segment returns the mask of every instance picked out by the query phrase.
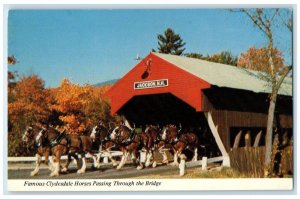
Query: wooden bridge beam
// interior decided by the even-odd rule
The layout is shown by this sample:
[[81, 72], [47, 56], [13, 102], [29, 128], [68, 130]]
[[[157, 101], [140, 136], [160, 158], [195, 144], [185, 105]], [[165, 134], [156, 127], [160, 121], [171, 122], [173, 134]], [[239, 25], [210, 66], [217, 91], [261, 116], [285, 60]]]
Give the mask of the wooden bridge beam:
[[222, 154], [223, 158], [223, 166], [230, 167], [230, 161], [229, 156], [220, 137], [216, 126], [213, 121], [212, 117], [211, 112], [204, 112], [204, 114], [208, 122], [208, 124], [216, 142], [218, 147], [220, 150]]

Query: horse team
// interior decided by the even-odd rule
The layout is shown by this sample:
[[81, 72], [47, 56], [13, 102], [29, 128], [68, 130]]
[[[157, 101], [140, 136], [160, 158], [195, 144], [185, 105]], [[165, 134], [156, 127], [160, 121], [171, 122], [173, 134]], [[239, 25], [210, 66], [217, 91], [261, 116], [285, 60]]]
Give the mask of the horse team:
[[[38, 174], [41, 162], [41, 157], [44, 156], [46, 165], [48, 165], [51, 172], [50, 176], [57, 176], [62, 172], [67, 172], [72, 157], [77, 161], [77, 173], [85, 173], [87, 166], [87, 157], [93, 157], [93, 168], [100, 168], [101, 155], [107, 156], [112, 163], [117, 169], [121, 169], [125, 164], [129, 156], [139, 170], [149, 166], [156, 167], [157, 163], [154, 158], [153, 154], [156, 149], [163, 157], [161, 164], [168, 164], [168, 160], [166, 152], [169, 150], [174, 156], [174, 162], [170, 165], [179, 166], [178, 159], [185, 160], [186, 158], [184, 151], [188, 150], [193, 152], [193, 156], [192, 161], [197, 161], [198, 157], [199, 138], [195, 132], [184, 131], [174, 125], [167, 125], [162, 128], [154, 125], [147, 125], [144, 131], [137, 133], [135, 128], [132, 128], [123, 124], [119, 125], [112, 129], [105, 127], [104, 123], [100, 123], [94, 126], [90, 132], [85, 135], [76, 135], [68, 134], [65, 129], [61, 132], [52, 126], [43, 127], [33, 126], [27, 127], [23, 135], [23, 141], [27, 143], [34, 143], [36, 150], [36, 168], [31, 173], [31, 177]], [[112, 155], [111, 150], [117, 150], [122, 151], [122, 155], [121, 160], [117, 162]], [[67, 155], [67, 163], [61, 168], [61, 156]], [[78, 154], [82, 158], [82, 163], [80, 166]], [[92, 150], [95, 146], [98, 150], [97, 154]]]

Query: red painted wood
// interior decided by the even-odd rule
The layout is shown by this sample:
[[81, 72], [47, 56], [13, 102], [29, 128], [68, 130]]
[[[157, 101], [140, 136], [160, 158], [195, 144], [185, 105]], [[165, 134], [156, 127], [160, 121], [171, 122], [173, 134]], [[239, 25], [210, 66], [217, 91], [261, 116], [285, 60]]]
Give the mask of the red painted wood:
[[[183, 70], [161, 58], [152, 53], [150, 53], [146, 58], [139, 63], [122, 78], [104, 95], [108, 96], [111, 100], [111, 111], [113, 115], [127, 102], [134, 96], [151, 94], [170, 93], [177, 97], [191, 106], [197, 111], [202, 111], [202, 94], [201, 89], [210, 88], [211, 85], [207, 82]], [[158, 80], [161, 79], [168, 79], [168, 86], [159, 88], [152, 88], [137, 90], [134, 89], [134, 82], [149, 81], [154, 80]], [[146, 79], [142, 79], [142, 75], [147, 68], [146, 63], [148, 59], [152, 59], [149, 75]]]

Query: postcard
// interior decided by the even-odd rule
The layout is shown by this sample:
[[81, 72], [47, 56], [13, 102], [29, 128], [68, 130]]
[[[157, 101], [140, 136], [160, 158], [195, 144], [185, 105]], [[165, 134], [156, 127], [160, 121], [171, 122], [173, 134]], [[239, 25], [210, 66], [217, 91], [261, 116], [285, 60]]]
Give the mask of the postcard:
[[94, 192], [121, 191], [201, 191], [224, 190], [293, 190], [294, 173], [293, 98], [293, 6], [282, 7], [224, 8], [154, 9], [141, 8], [137, 9], [9, 9], [7, 19], [7, 78], [7, 153], [7, 188], [9, 192], [65, 192], [90, 191]]

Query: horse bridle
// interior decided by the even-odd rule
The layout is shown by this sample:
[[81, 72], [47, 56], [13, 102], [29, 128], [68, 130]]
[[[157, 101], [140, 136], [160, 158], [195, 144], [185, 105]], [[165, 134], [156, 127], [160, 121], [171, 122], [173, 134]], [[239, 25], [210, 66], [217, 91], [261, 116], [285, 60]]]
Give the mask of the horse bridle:
[[101, 143], [105, 141], [105, 140], [109, 140], [109, 131], [102, 125], [100, 125], [100, 128], [98, 125], [94, 127], [93, 131], [95, 131], [94, 136], [92, 139], [93, 139], [93, 141], [94, 143], [96, 139], [97, 140], [98, 137], [100, 140], [101, 130], [102, 129], [104, 131], [106, 131], [106, 134], [103, 141], [102, 138], [100, 141]]
[[28, 139], [33, 138], [33, 129], [30, 125], [30, 127], [26, 127], [28, 128], [26, 129], [24, 134], [22, 138], [22, 139], [25, 143], [25, 137]]
[[148, 134], [149, 130], [152, 129], [152, 130], [157, 132], [156, 135], [156, 136], [153, 141], [154, 141], [154, 144], [158, 143], [159, 140], [160, 142], [159, 136], [160, 138], [160, 133], [158, 132], [162, 131], [159, 127], [155, 126], [151, 126], [153, 125], [149, 126], [145, 129], [145, 133]]
[[[92, 132], [90, 136], [92, 139], [94, 143], [97, 137], [98, 131], [97, 132], [98, 126], [97, 124], [92, 130]], [[93, 134], [93, 138], [92, 136]], [[99, 132], [99, 134], [100, 134], [100, 133]]]
[[[164, 133], [162, 133], [161, 138], [162, 142], [163, 141], [166, 143], [173, 144], [179, 141], [179, 137], [178, 137], [181, 130], [181, 127], [178, 131], [175, 125], [169, 125], [167, 126], [166, 126], [164, 130], [166, 134], [166, 138], [163, 140], [162, 137]], [[176, 136], [175, 138], [171, 138], [170, 141], [167, 136], [167, 130], [171, 127], [176, 128]]]
[[46, 128], [42, 127], [42, 128], [37, 135], [35, 139], [35, 143], [37, 147], [43, 146], [44, 141], [47, 140], [47, 135], [44, 133], [48, 130]]

